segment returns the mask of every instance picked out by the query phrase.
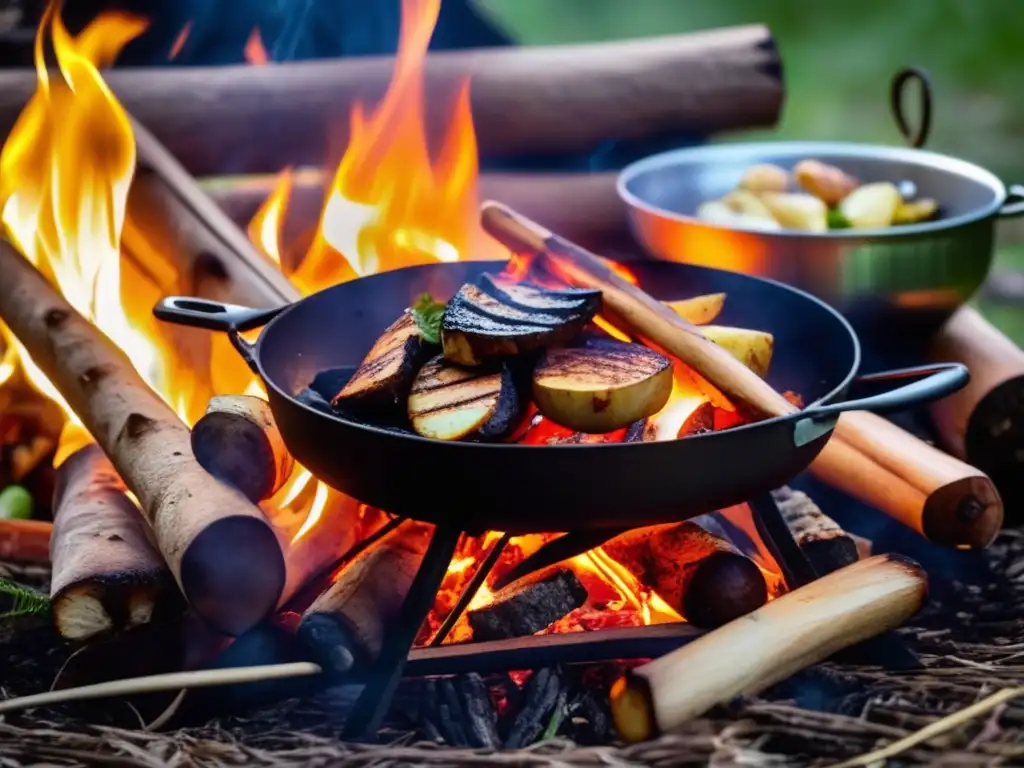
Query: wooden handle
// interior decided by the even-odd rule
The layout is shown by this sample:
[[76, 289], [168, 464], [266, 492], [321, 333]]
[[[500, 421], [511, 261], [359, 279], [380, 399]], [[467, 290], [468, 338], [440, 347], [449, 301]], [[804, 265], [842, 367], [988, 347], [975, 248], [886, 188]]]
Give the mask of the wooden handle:
[[896, 555], [882, 555], [859, 561], [787, 594], [676, 651], [635, 669], [613, 686], [611, 696], [612, 715], [618, 732], [627, 742], [641, 741], [674, 729], [711, 708], [741, 694], [753, 695], [855, 643], [900, 626], [923, 606], [927, 593], [927, 576], [918, 564]]
[[689, 323], [672, 310], [614, 272], [603, 259], [557, 235], [499, 203], [486, 201], [481, 207], [481, 221], [485, 230], [514, 251], [545, 253], [554, 272], [574, 285], [602, 290], [603, 305], [636, 334], [680, 359], [749, 415], [764, 417], [780, 416], [795, 412], [796, 408], [730, 353], [702, 336], [697, 327]]
[[[464, 80], [470, 78], [473, 122], [481, 152], [486, 155], [547, 154], [590, 151], [609, 139], [634, 139], [683, 133], [699, 135], [731, 129], [773, 125], [778, 120], [784, 94], [780, 57], [767, 27], [754, 25], [691, 34], [566, 46], [523, 46], [429, 53], [424, 71], [427, 132], [437, 136], [450, 123], [453, 97]], [[287, 165], [317, 165], [329, 159], [331, 150], [347, 145], [349, 118], [355, 103], [377, 104], [394, 74], [394, 56], [379, 56], [258, 66], [174, 67], [113, 70], [103, 76], [124, 108], [148, 125], [191, 173], [211, 175], [220, 172], [276, 172]], [[36, 87], [35, 71], [28, 69], [0, 73], [0, 134], [6, 135]]]

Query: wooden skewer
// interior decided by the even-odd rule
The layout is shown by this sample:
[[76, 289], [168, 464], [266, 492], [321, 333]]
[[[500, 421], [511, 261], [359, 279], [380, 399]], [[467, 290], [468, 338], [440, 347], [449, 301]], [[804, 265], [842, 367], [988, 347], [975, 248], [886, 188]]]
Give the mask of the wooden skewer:
[[[1003, 505], [990, 480], [974, 468], [945, 455], [885, 421], [859, 411], [842, 415], [830, 440], [810, 469], [815, 475], [940, 543], [952, 546], [980, 547], [989, 544], [1002, 525]], [[676, 356], [712, 385], [707, 394], [722, 393], [748, 416], [761, 418], [794, 414], [797, 408], [729, 353], [703, 337], [700, 328], [687, 322], [666, 306], [618, 275], [604, 260], [499, 203], [487, 202], [482, 205], [481, 221], [486, 231], [517, 253], [545, 254], [545, 267], [572, 284], [602, 290], [604, 307], [625, 329]]]
[[616, 682], [611, 691], [612, 716], [619, 734], [628, 742], [638, 742], [672, 730], [713, 707], [741, 694], [753, 695], [848, 646], [900, 626], [923, 606], [927, 595], [927, 578], [918, 564], [896, 555], [883, 555], [859, 561], [778, 598], [754, 612], [709, 633], [685, 647], [638, 668]]

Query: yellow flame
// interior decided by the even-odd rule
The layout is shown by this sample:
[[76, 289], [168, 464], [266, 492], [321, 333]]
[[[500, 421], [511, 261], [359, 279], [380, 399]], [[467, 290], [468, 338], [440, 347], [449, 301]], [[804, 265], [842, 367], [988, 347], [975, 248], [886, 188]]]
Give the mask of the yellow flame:
[[280, 234], [286, 214], [293, 182], [293, 173], [291, 168], [287, 168], [279, 174], [273, 193], [263, 203], [248, 225], [248, 238], [280, 267], [282, 263], [281, 252], [281, 238]]

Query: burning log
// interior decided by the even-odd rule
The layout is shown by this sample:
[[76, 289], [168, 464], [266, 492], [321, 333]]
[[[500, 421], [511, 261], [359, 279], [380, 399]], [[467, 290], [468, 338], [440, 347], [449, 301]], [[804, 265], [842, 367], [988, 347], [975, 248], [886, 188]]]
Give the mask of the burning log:
[[585, 603], [588, 596], [586, 589], [571, 569], [560, 568], [530, 583], [516, 583], [499, 591], [489, 605], [466, 613], [476, 641], [496, 640], [535, 634]]
[[625, 567], [643, 584], [653, 589], [671, 607], [695, 626], [703, 628], [717, 627], [755, 610], [766, 602], [768, 594], [765, 578], [758, 566], [724, 539], [709, 532], [693, 521], [629, 530], [601, 546], [605, 553]]
[[222, 395], [211, 398], [206, 412], [193, 427], [191, 435], [192, 451], [199, 464], [214, 477], [235, 487], [254, 503], [268, 499], [282, 487], [294, 469], [294, 461], [287, 449], [274, 421], [268, 402], [260, 397], [241, 395]]
[[49, 550], [53, 527], [50, 522], [38, 520], [6, 519], [0, 521], [0, 560], [36, 563], [49, 563]]
[[[499, 200], [550, 228], [582, 242], [595, 243], [620, 239], [629, 232], [626, 211], [616, 191], [617, 173], [538, 174], [531, 173], [505, 174], [483, 173], [478, 180], [478, 192], [483, 198]], [[205, 191], [238, 226], [246, 227], [279, 184], [278, 175], [253, 175], [216, 178], [199, 182]], [[320, 169], [303, 169], [292, 173], [287, 211], [284, 220], [282, 240], [290, 245], [318, 225], [330, 175]], [[294, 255], [287, 246], [281, 258], [287, 267], [296, 267]]]
[[[696, 134], [771, 125], [777, 121], [783, 97], [780, 59], [769, 31], [764, 26], [747, 26], [708, 32], [598, 44], [443, 52], [429, 54], [424, 72], [428, 129], [440, 128], [450, 116], [451, 95], [470, 77], [473, 120], [481, 153], [502, 155], [589, 151], [608, 139], [635, 139], [681, 132]], [[349, 141], [344, 132], [355, 103], [377, 103], [394, 73], [393, 57], [359, 57], [354, 59], [231, 67], [114, 70], [104, 75], [115, 95], [128, 111], [157, 131], [158, 138], [195, 174], [210, 175], [222, 171], [226, 157], [237, 171], [274, 172], [288, 165], [320, 164], [329, 154], [328, 137], [342, 147]], [[6, 134], [36, 87], [35, 73], [28, 71], [6, 72], [0, 79], [0, 133]], [[270, 130], [259, 142], [250, 141], [256, 121]]]
[[634, 743], [677, 728], [712, 707], [741, 694], [754, 695], [798, 671], [823, 660], [839, 650], [900, 626], [923, 606], [927, 593], [927, 579], [919, 565], [894, 554], [860, 561], [810, 583], [771, 602], [751, 614], [709, 633], [683, 648], [633, 670], [615, 683], [610, 694], [613, 719], [621, 738]]
[[[810, 469], [818, 478], [871, 505], [936, 542], [952, 546], [985, 547], [992, 541], [1002, 524], [1003, 505], [990, 479], [979, 471], [935, 449], [883, 419], [862, 411], [842, 415], [833, 435]], [[573, 285], [601, 290], [605, 314], [613, 314], [618, 325], [638, 337], [646, 339], [680, 359], [714, 387], [705, 393], [713, 404], [721, 405], [721, 392], [748, 417], [782, 416], [794, 413], [798, 408], [724, 349], [701, 336], [700, 327], [692, 325], [669, 308], [617, 275], [602, 259], [499, 204], [484, 203], [481, 220], [486, 231], [516, 251], [543, 255], [545, 269]]]
[[709, 402], [705, 401], [696, 407], [686, 418], [677, 433], [677, 438], [682, 438], [701, 434], [715, 430], [715, 407]]
[[773, 492], [773, 497], [797, 544], [810, 562], [817, 574], [824, 575], [857, 561], [861, 557], [857, 542], [819, 508], [806, 494], [785, 487]]
[[136, 373], [129, 359], [99, 331], [56, 294], [43, 277], [7, 243], [0, 243], [0, 271], [4, 276], [4, 289], [0, 294], [0, 316], [20, 340], [38, 366], [57, 387], [110, 458], [126, 484], [141, 501], [142, 510], [154, 532], [156, 543], [187, 599], [202, 617], [222, 631], [238, 634], [256, 623], [276, 606], [286, 575], [279, 539], [258, 510], [243, 495], [209, 475], [193, 460], [188, 429]]
[[55, 518], [51, 543], [52, 577], [50, 591], [55, 627], [65, 639], [84, 640], [104, 633], [126, 630], [150, 622], [160, 610], [177, 607], [179, 600], [170, 571], [148, 538], [147, 527], [139, 510], [125, 493], [125, 486], [109, 461], [98, 446], [92, 444], [72, 455], [58, 469], [53, 505]]
[[935, 362], [962, 362], [971, 370], [971, 380], [965, 388], [931, 405], [930, 409], [940, 441], [945, 448], [992, 477], [1013, 517], [1012, 522], [1019, 523], [1024, 515], [1024, 494], [1019, 480], [1024, 456], [1024, 351], [992, 325], [973, 308], [965, 307], [957, 311], [933, 339], [929, 356]]
[[667, 402], [673, 387], [672, 366], [668, 358], [643, 345], [603, 340], [598, 344], [575, 347], [547, 349], [533, 370], [533, 394], [538, 410], [547, 418], [558, 424], [587, 433], [605, 433], [628, 426], [656, 414]]
[[390, 630], [426, 552], [432, 530], [431, 526], [411, 521], [407, 521], [347, 565], [328, 589], [318, 597], [303, 615], [297, 634], [299, 640], [322, 667], [331, 672], [344, 673], [356, 666], [371, 663], [380, 652], [386, 632]]

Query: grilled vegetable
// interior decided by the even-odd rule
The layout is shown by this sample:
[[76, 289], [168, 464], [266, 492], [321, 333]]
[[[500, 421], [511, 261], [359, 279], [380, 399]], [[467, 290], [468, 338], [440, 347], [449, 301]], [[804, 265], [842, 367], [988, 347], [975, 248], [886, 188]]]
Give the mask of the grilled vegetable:
[[838, 210], [849, 223], [852, 228], [868, 229], [889, 227], [893, 222], [897, 211], [903, 200], [896, 186], [888, 182], [877, 182], [860, 186], [839, 203]]
[[412, 385], [407, 405], [409, 419], [414, 431], [422, 436], [442, 440], [497, 440], [507, 436], [515, 430], [525, 413], [522, 392], [512, 368], [506, 364], [486, 369], [461, 367], [446, 360], [443, 355], [438, 355], [423, 366]]
[[666, 305], [682, 318], [697, 326], [712, 322], [722, 310], [726, 297], [725, 292], [694, 297], [689, 299], [667, 302]]
[[938, 203], [933, 199], [925, 198], [912, 201], [904, 201], [896, 209], [892, 223], [898, 225], [917, 223], [931, 219], [938, 211]]
[[657, 412], [666, 404], [672, 388], [672, 370], [670, 360], [658, 353], [641, 345], [608, 340], [602, 340], [580, 347], [549, 349], [533, 371], [533, 394], [536, 405], [544, 416], [559, 424], [581, 432], [602, 433], [625, 427]]
[[755, 193], [770, 192], [785, 192], [790, 186], [790, 174], [781, 167], [770, 164], [757, 164], [748, 168], [739, 182], [738, 187]]
[[774, 341], [772, 334], [763, 331], [732, 327], [707, 325], [701, 328], [701, 333], [707, 338], [727, 350], [749, 368], [763, 378], [767, 375], [773, 353]]
[[411, 313], [405, 313], [380, 336], [350, 379], [331, 400], [332, 405], [351, 411], [356, 415], [374, 417], [389, 416], [401, 413], [401, 405], [405, 400], [420, 366], [437, 351], [437, 346], [427, 341]]
[[781, 230], [781, 225], [772, 217], [756, 216], [737, 211], [723, 200], [715, 200], [700, 204], [695, 217], [704, 221], [725, 226], [741, 226], [765, 230]]
[[722, 198], [722, 202], [738, 213], [747, 216], [768, 220], [776, 223], [770, 211], [757, 195], [748, 190], [738, 189], [728, 193]]
[[806, 191], [822, 200], [829, 207], [834, 206], [860, 185], [859, 180], [836, 167], [811, 159], [799, 162], [794, 168], [794, 175], [798, 184]]
[[442, 343], [445, 357], [450, 362], [466, 366], [479, 366], [496, 359], [524, 354], [552, 345], [566, 342], [578, 333], [600, 309], [601, 291], [572, 289], [555, 291], [531, 284], [504, 282], [485, 275], [477, 284], [465, 284], [447, 305], [442, 324]]
[[775, 220], [783, 227], [814, 232], [823, 232], [827, 230], [827, 207], [819, 198], [803, 193], [764, 193], [761, 198], [772, 214]]

